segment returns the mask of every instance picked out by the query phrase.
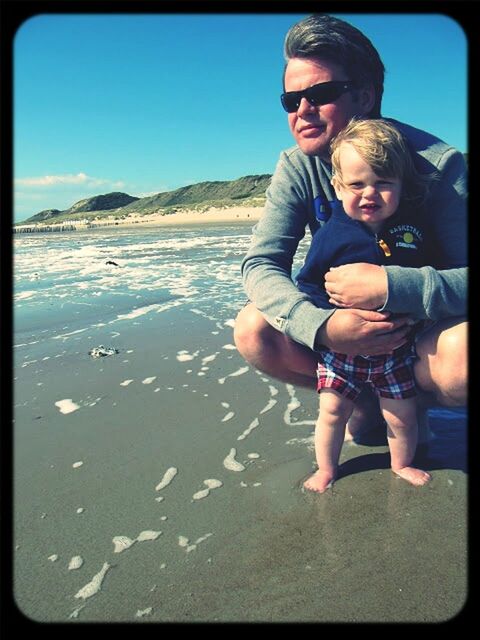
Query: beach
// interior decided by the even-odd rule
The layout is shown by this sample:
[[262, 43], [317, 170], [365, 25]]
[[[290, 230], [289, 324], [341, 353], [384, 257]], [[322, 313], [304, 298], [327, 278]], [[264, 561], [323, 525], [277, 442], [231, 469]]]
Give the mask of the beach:
[[189, 209], [167, 214], [161, 212], [141, 215], [132, 213], [125, 217], [114, 213], [90, 220], [88, 224], [83, 220], [69, 220], [58, 223], [45, 221], [45, 223], [20, 223], [16, 230], [21, 232], [22, 228], [34, 231], [45, 228], [55, 231], [67, 227], [74, 227], [79, 230], [88, 230], [109, 227], [134, 228], [138, 226], [150, 226], [150, 227], [194, 225], [201, 224], [217, 224], [237, 222], [255, 222], [259, 220], [263, 211], [263, 207], [255, 206], [248, 207], [244, 206], [235, 206], [231, 207], [212, 207], [201, 211]]
[[273, 622], [331, 622], [436, 623], [455, 618], [467, 600], [467, 412], [432, 409], [429, 423], [434, 436], [421, 460], [434, 479], [425, 487], [415, 488], [391, 474], [385, 434], [374, 433], [368, 442], [343, 446], [340, 477], [331, 490], [321, 496], [303, 491], [302, 482], [314, 468], [313, 431], [318, 402], [315, 392], [297, 388], [261, 374], [243, 360], [233, 344], [233, 320], [245, 301], [239, 270], [258, 211], [232, 219], [209, 219], [208, 224], [142, 224], [58, 234], [26, 234], [14, 239], [13, 597], [20, 613], [30, 620], [52, 623]]

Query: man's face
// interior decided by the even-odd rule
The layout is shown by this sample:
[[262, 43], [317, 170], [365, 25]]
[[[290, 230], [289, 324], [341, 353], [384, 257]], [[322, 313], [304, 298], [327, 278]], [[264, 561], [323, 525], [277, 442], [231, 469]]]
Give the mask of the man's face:
[[[374, 97], [373, 89], [361, 89], [355, 91], [355, 99], [352, 91], [343, 94], [333, 103], [317, 106], [313, 106], [303, 97], [297, 111], [288, 114], [289, 127], [300, 149], [307, 155], [319, 156], [328, 162], [330, 158], [329, 147], [331, 141], [353, 116], [366, 116], [372, 108]], [[284, 81], [286, 92], [303, 90], [316, 84], [337, 80], [354, 80], [354, 78], [348, 78], [342, 67], [333, 63], [316, 59], [292, 58], [287, 64]]]

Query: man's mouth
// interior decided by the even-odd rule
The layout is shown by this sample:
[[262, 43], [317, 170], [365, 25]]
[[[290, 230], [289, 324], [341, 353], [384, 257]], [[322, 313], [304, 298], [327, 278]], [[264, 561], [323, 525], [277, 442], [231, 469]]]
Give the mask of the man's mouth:
[[308, 135], [309, 134], [314, 134], [324, 130], [324, 125], [318, 124], [307, 124], [309, 125], [304, 125], [298, 129], [298, 132], [301, 133]]

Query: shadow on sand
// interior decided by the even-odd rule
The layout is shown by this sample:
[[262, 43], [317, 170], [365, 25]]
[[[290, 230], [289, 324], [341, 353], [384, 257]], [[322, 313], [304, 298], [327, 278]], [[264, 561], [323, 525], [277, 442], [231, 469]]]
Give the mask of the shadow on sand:
[[[429, 409], [429, 425], [432, 436], [428, 444], [419, 445], [414, 461], [415, 465], [429, 471], [441, 469], [447, 469], [460, 470], [467, 474], [467, 409]], [[390, 456], [388, 452], [370, 453], [354, 457], [345, 461], [339, 466], [337, 480], [343, 477], [371, 470], [390, 468]], [[385, 430], [380, 428], [370, 432], [358, 440], [358, 444], [369, 447], [382, 446], [388, 446]]]

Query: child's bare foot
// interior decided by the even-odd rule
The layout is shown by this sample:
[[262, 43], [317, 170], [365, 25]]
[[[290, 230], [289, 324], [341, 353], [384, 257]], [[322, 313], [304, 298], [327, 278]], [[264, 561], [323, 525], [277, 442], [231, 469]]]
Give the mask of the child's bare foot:
[[335, 478], [334, 474], [330, 472], [318, 470], [304, 482], [304, 486], [306, 489], [320, 493], [322, 493], [332, 486]]
[[425, 471], [412, 467], [407, 466], [396, 470], [392, 469], [395, 474], [411, 483], [412, 485], [419, 486], [423, 485], [427, 483], [431, 480], [431, 475]]

